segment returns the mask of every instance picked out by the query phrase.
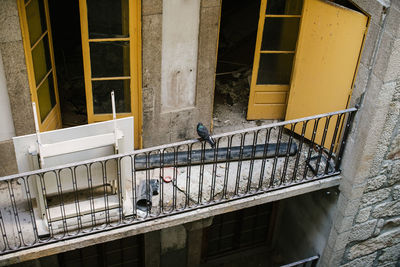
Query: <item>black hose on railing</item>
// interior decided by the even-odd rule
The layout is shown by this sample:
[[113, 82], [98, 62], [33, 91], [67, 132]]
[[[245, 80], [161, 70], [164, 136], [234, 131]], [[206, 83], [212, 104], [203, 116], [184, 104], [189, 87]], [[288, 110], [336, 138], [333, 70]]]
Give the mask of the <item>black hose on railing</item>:
[[[270, 143], [265, 151], [265, 144], [256, 145], [253, 152], [254, 147], [250, 145], [243, 146], [242, 152], [240, 146], [233, 146], [229, 148], [225, 147], [219, 148], [215, 151], [217, 149], [205, 149], [202, 156], [202, 150], [191, 150], [190, 161], [191, 165], [222, 163], [229, 161], [250, 160], [285, 156], [288, 150], [290, 157], [297, 153], [297, 143], [291, 143], [289, 151], [288, 149], [288, 143], [280, 143], [277, 150], [277, 144]], [[182, 152], [168, 152], [163, 154], [163, 167], [180, 166], [186, 166], [188, 163], [188, 151]], [[136, 156], [135, 161], [135, 170], [143, 170], [157, 168], [161, 167], [160, 160], [160, 156], [156, 154], [149, 155], [151, 156], [141, 155]], [[216, 151], [217, 156], [215, 160], [214, 156]], [[147, 166], [146, 164], [147, 158], [149, 161]]]

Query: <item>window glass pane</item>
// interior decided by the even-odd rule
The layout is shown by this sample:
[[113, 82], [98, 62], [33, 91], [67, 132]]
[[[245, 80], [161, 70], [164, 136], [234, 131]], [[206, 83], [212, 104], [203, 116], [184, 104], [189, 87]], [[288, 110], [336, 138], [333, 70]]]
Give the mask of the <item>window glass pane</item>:
[[55, 99], [54, 88], [53, 80], [53, 76], [51, 73], [43, 83], [38, 89], [37, 92], [39, 105], [40, 113], [40, 117], [42, 122], [44, 120], [56, 103]]
[[293, 58], [294, 54], [260, 54], [260, 60], [258, 73], [257, 84], [289, 84], [291, 74]]
[[31, 46], [35, 43], [46, 30], [47, 29], [46, 24], [46, 20], [43, 1], [41, 0], [32, 0], [26, 8], [26, 14], [28, 26], [30, 42]]
[[300, 18], [274, 18], [266, 17], [265, 20], [261, 50], [287, 51], [294, 51], [295, 49], [298, 35], [299, 25]]
[[116, 113], [131, 112], [130, 100], [131, 102], [130, 93], [130, 80], [114, 80], [112, 81], [92, 81], [93, 100], [94, 112], [95, 114], [108, 113], [112, 113], [111, 96], [111, 91], [115, 91]]
[[300, 15], [302, 10], [303, 0], [267, 0], [267, 3], [266, 14], [276, 14], [295, 15]]
[[90, 55], [91, 65], [92, 77], [105, 77], [126, 76], [130, 76], [129, 57], [129, 42], [91, 42], [90, 45]]
[[51, 61], [50, 56], [48, 39], [47, 34], [35, 47], [32, 52], [32, 57], [35, 76], [35, 81], [37, 86], [40, 83], [51, 68]]
[[87, 0], [88, 23], [89, 33], [89, 38], [106, 38], [129, 37], [129, 4], [128, 0]]

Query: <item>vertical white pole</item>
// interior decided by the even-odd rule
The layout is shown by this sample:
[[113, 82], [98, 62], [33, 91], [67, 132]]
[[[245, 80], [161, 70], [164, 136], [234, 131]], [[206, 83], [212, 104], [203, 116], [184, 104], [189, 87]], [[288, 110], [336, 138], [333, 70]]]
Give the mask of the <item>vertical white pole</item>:
[[111, 92], [112, 111], [113, 115], [114, 129], [115, 147], [115, 153], [118, 153], [118, 149], [119, 149], [118, 145], [117, 128], [116, 115], [115, 98], [114, 91]]
[[41, 151], [41, 144], [42, 146], [41, 140], [39, 126], [37, 113], [36, 109], [36, 105], [35, 102], [32, 102], [32, 103], [34, 118], [35, 127], [37, 140], [38, 146], [38, 153], [40, 161], [40, 168], [44, 168], [44, 161], [40, 149]]
[[[39, 168], [44, 168], [44, 160], [41, 153], [41, 142], [39, 126], [38, 119], [35, 102], [32, 102], [33, 113], [34, 117], [35, 128], [38, 146], [38, 150], [37, 151], [39, 156], [40, 164]], [[41, 178], [37, 177], [36, 182], [37, 189], [38, 195], [38, 204], [41, 214], [42, 219], [46, 220], [46, 212], [44, 196], [41, 194], [42, 190], [40, 180], [37, 180]]]

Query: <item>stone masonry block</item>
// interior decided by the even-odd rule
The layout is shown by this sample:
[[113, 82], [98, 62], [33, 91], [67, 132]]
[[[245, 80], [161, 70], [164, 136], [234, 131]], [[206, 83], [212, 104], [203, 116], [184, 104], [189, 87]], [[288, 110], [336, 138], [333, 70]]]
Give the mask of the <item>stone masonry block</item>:
[[373, 254], [356, 259], [349, 262], [343, 265], [340, 266], [342, 267], [359, 267], [372, 266], [375, 259], [377, 255], [377, 253], [373, 253]]
[[[392, 185], [400, 181], [400, 160], [395, 160], [392, 166], [391, 172], [388, 179], [388, 184], [391, 185]], [[400, 146], [399, 148], [399, 157], [400, 155]], [[400, 138], [399, 139], [399, 146], [400, 144]], [[398, 136], [400, 137], [400, 135]]]
[[380, 176], [373, 177], [369, 179], [368, 178], [367, 185], [365, 191], [366, 192], [374, 191], [381, 188], [385, 183], [387, 179], [385, 175], [378, 175]]
[[385, 189], [382, 189], [364, 194], [364, 195], [361, 201], [362, 203], [362, 207], [364, 207], [372, 205], [382, 201], [386, 199], [390, 196], [390, 193], [391, 189], [387, 188], [383, 188]]
[[376, 206], [372, 212], [372, 217], [377, 218], [382, 218], [386, 217], [399, 216], [400, 214], [400, 201], [398, 200], [396, 201], [387, 202]]
[[336, 239], [336, 242], [334, 248], [337, 251], [345, 249], [349, 241], [349, 239], [350, 231], [346, 231], [348, 232], [339, 233]]
[[378, 250], [398, 244], [400, 241], [400, 229], [395, 229], [395, 230], [387, 232], [378, 236], [374, 238], [369, 239], [360, 243], [353, 245], [349, 250], [347, 257], [350, 260], [376, 252]]
[[358, 210], [359, 209], [360, 201], [359, 199], [348, 200], [347, 198], [342, 195], [340, 195], [337, 204], [337, 209], [344, 217], [353, 215], [354, 216]]
[[400, 244], [397, 244], [397, 245], [383, 249], [383, 253], [379, 256], [378, 261], [381, 263], [389, 262], [390, 261], [395, 262], [399, 260], [400, 254]]
[[[390, 149], [390, 153], [388, 154], [388, 158], [391, 159], [400, 159], [400, 133], [398, 134], [397, 134], [393, 141]], [[400, 166], [399, 168], [400, 163], [397, 164], [397, 169], [395, 170], [400, 171]], [[400, 176], [400, 173], [398, 171], [397, 173], [397, 175]]]
[[361, 57], [361, 63], [363, 63], [367, 68], [371, 66], [372, 55], [375, 47], [376, 40], [379, 34], [381, 27], [373, 21], [371, 21], [368, 30], [363, 51]]
[[364, 64], [360, 62], [357, 72], [357, 74], [352, 95], [351, 100], [351, 106], [353, 106], [358, 103], [359, 103], [361, 95], [365, 92], [367, 84], [369, 74], [369, 70], [368, 69]]
[[400, 198], [400, 185], [397, 185], [393, 187], [392, 192], [392, 198], [395, 200], [399, 200]]
[[349, 240], [350, 242], [353, 241], [365, 240], [369, 238], [373, 235], [375, 227], [377, 223], [377, 222], [376, 218], [375, 220], [371, 220], [364, 223], [358, 224], [353, 227], [351, 231], [349, 236]]
[[357, 223], [361, 223], [367, 221], [370, 215], [372, 208], [372, 206], [371, 206], [364, 208], [360, 210], [359, 211], [357, 216], [355, 220]]
[[350, 179], [342, 179], [342, 180], [339, 187], [340, 193], [348, 199], [354, 199], [361, 198], [364, 192], [364, 184], [359, 184], [355, 185], [351, 183], [353, 181]]
[[[386, 74], [384, 80], [387, 81], [392, 81], [396, 79], [400, 76], [400, 70], [398, 66], [400, 65], [400, 39], [396, 39], [393, 44], [393, 47], [392, 52], [389, 59]], [[399, 17], [400, 19], [400, 15], [399, 13]]]
[[384, 32], [382, 36], [381, 42], [377, 52], [376, 60], [373, 71], [375, 75], [381, 79], [385, 82], [388, 81], [385, 78], [389, 60], [392, 53], [392, 49], [394, 44], [394, 38], [390, 35], [388, 33]]
[[381, 233], [382, 227], [383, 227], [385, 222], [384, 219], [379, 219], [378, 221], [373, 235], [376, 236], [377, 236]]
[[[400, 36], [397, 35], [400, 27], [400, 11], [396, 8], [391, 6], [387, 15], [387, 18], [385, 30], [391, 35], [396, 38]], [[391, 2], [394, 2], [399, 0], [395, 0]]]

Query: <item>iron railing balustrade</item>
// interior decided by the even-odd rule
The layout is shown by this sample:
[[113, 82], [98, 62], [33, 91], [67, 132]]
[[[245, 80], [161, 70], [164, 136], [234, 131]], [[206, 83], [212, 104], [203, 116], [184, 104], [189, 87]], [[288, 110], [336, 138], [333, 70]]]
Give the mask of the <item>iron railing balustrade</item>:
[[[212, 148], [203, 141], [196, 139], [99, 158], [0, 178], [0, 255], [61, 240], [74, 238], [167, 216], [223, 203], [333, 176], [340, 174], [340, 165], [351, 125], [356, 109], [352, 108], [346, 110], [261, 126], [212, 136], [216, 141], [216, 147]], [[45, 206], [38, 205], [41, 198]]]

